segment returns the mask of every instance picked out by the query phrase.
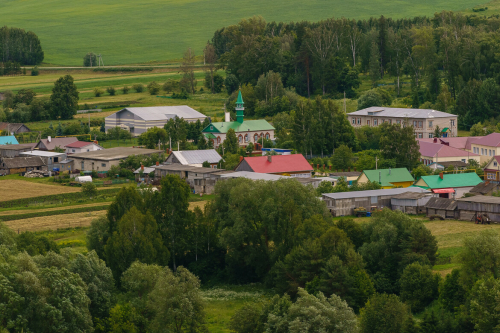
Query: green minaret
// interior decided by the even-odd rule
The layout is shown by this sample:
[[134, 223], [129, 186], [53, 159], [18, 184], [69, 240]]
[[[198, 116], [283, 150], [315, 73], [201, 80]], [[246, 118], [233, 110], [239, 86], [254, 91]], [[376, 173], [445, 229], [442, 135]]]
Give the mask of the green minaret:
[[242, 98], [241, 91], [239, 91], [238, 97], [236, 102], [236, 106], [235, 110], [236, 110], [237, 122], [242, 123], [244, 119], [244, 103]]

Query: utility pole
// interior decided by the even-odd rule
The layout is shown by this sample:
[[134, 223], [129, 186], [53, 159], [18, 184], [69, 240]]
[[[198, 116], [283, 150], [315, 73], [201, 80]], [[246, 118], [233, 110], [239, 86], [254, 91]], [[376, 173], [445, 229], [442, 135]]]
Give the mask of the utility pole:
[[170, 151], [172, 151], [171, 138], [170, 136], [169, 138], [170, 146], [169, 144], [170, 148]]
[[376, 156], [376, 171], [378, 168], [378, 156]]

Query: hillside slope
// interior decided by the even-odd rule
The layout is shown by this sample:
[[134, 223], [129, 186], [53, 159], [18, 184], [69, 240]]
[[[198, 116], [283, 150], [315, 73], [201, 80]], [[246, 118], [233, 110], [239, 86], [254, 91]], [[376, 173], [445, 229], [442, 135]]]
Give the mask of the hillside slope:
[[1, 25], [14, 26], [34, 31], [40, 38], [45, 54], [45, 62], [58, 65], [80, 66], [84, 55], [90, 51], [102, 54], [105, 65], [126, 64], [180, 58], [187, 47], [193, 47], [196, 53], [200, 54], [206, 41], [211, 38], [215, 30], [223, 26], [237, 23], [240, 19], [260, 14], [267, 20], [287, 21], [308, 20], [315, 21], [330, 17], [346, 17], [359, 19], [383, 15], [396, 18], [424, 15], [431, 15], [435, 12], [443, 10], [461, 10], [481, 4], [485, 0], [400, 0], [396, 1], [378, 0], [352, 0], [347, 2], [340, 0], [251, 0], [234, 1], [224, 0], [146, 0], [142, 1], [122, 0], [95, 0], [79, 1], [57, 0], [4, 0], [0, 12]]

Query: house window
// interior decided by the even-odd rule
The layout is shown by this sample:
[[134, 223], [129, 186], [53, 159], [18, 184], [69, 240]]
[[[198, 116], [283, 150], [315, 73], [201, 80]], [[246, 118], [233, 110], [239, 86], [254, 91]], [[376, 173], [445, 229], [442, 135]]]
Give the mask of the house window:
[[248, 142], [249, 141], [249, 137], [247, 133], [245, 136], [245, 142]]
[[417, 121], [413, 121], [413, 127], [417, 127]]
[[221, 140], [221, 139], [218, 135], [217, 140], [217, 144], [220, 144]]
[[268, 134], [267, 132], [265, 138], [268, 139], [270, 138], [269, 132]]
[[391, 126], [392, 124], [392, 119], [389, 119], [388, 121]]
[[431, 133], [429, 133], [428, 136], [429, 138], [433, 138], [433, 134]]
[[106, 165], [107, 164], [103, 163], [102, 162], [101, 167], [106, 167]]
[[466, 159], [464, 159], [460, 160], [464, 163], [466, 163]]
[[397, 120], [397, 124], [400, 125], [401, 124], [401, 120]]
[[210, 126], [210, 130], [213, 130], [215, 128], [212, 126]]
[[492, 156], [492, 150], [490, 148], [489, 152], [489, 156]]
[[58, 163], [58, 159], [60, 159], [58, 157], [54, 157], [54, 163]]
[[81, 170], [84, 170], [84, 161], [82, 161], [81, 164]]
[[484, 150], [485, 149], [481, 148], [481, 155], [484, 155]]
[[258, 140], [258, 136], [256, 133], [254, 136], [254, 142], [257, 142]]
[[356, 124], [356, 118], [352, 118], [352, 123], [353, 125]]
[[433, 127], [433, 121], [428, 121], [428, 127]]
[[72, 153], [76, 152], [75, 151], [75, 149], [72, 149]]
[[452, 127], [455, 126], [455, 120], [451, 120], [451, 125]]
[[421, 121], [418, 122], [418, 127], [421, 128], [423, 127], [423, 122]]
[[489, 180], [493, 179], [497, 178], [494, 176], [497, 176], [493, 173], [487, 173], [487, 179], [491, 179]]
[[494, 163], [493, 163], [495, 167], [499, 164], [495, 161]]
[[423, 138], [423, 133], [418, 133], [418, 138]]
[[87, 153], [88, 152], [91, 150], [87, 149]]
[[367, 125], [370, 126], [370, 120], [367, 120]]
[[374, 119], [374, 126], [377, 126], [378, 124], [378, 120], [376, 119]]
[[239, 143], [242, 143], [243, 139], [242, 135], [239, 135]]

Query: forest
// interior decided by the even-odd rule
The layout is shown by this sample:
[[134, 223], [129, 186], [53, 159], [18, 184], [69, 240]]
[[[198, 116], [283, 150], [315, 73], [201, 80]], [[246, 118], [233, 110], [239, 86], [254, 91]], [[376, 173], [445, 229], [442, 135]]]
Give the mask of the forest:
[[[359, 75], [367, 75], [375, 91], [380, 95], [383, 89], [399, 99], [400, 107], [431, 108], [459, 115], [459, 127], [467, 130], [476, 123], [498, 117], [500, 83], [499, 32], [500, 20], [498, 16], [484, 17], [443, 11], [431, 17], [415, 17], [410, 19], [372, 18], [368, 20], [330, 19], [318, 22], [266, 22], [260, 17], [247, 18], [236, 25], [224, 27], [216, 31], [210, 43], [214, 47], [217, 58], [217, 66], [226, 70], [228, 80], [237, 80], [242, 86], [242, 91], [258, 87], [261, 76], [276, 72], [280, 77], [285, 91], [293, 91], [302, 96], [309, 97], [316, 95], [337, 99], [364, 97], [366, 101], [374, 96], [356, 96], [356, 90], [360, 85]], [[378, 103], [390, 106], [392, 101], [378, 95]], [[389, 85], [381, 84], [381, 80], [388, 75], [394, 82]], [[279, 88], [271, 98], [282, 98], [287, 92], [280, 93]], [[402, 92], [403, 83], [410, 83], [410, 91]], [[366, 107], [373, 105], [368, 102], [362, 104]]]
[[44, 55], [39, 38], [36, 34], [30, 31], [26, 32], [25, 30], [17, 28], [4, 26], [5, 27], [0, 28], [0, 62], [5, 63], [10, 62], [17, 63], [21, 65], [36, 65], [41, 63], [44, 59]]

